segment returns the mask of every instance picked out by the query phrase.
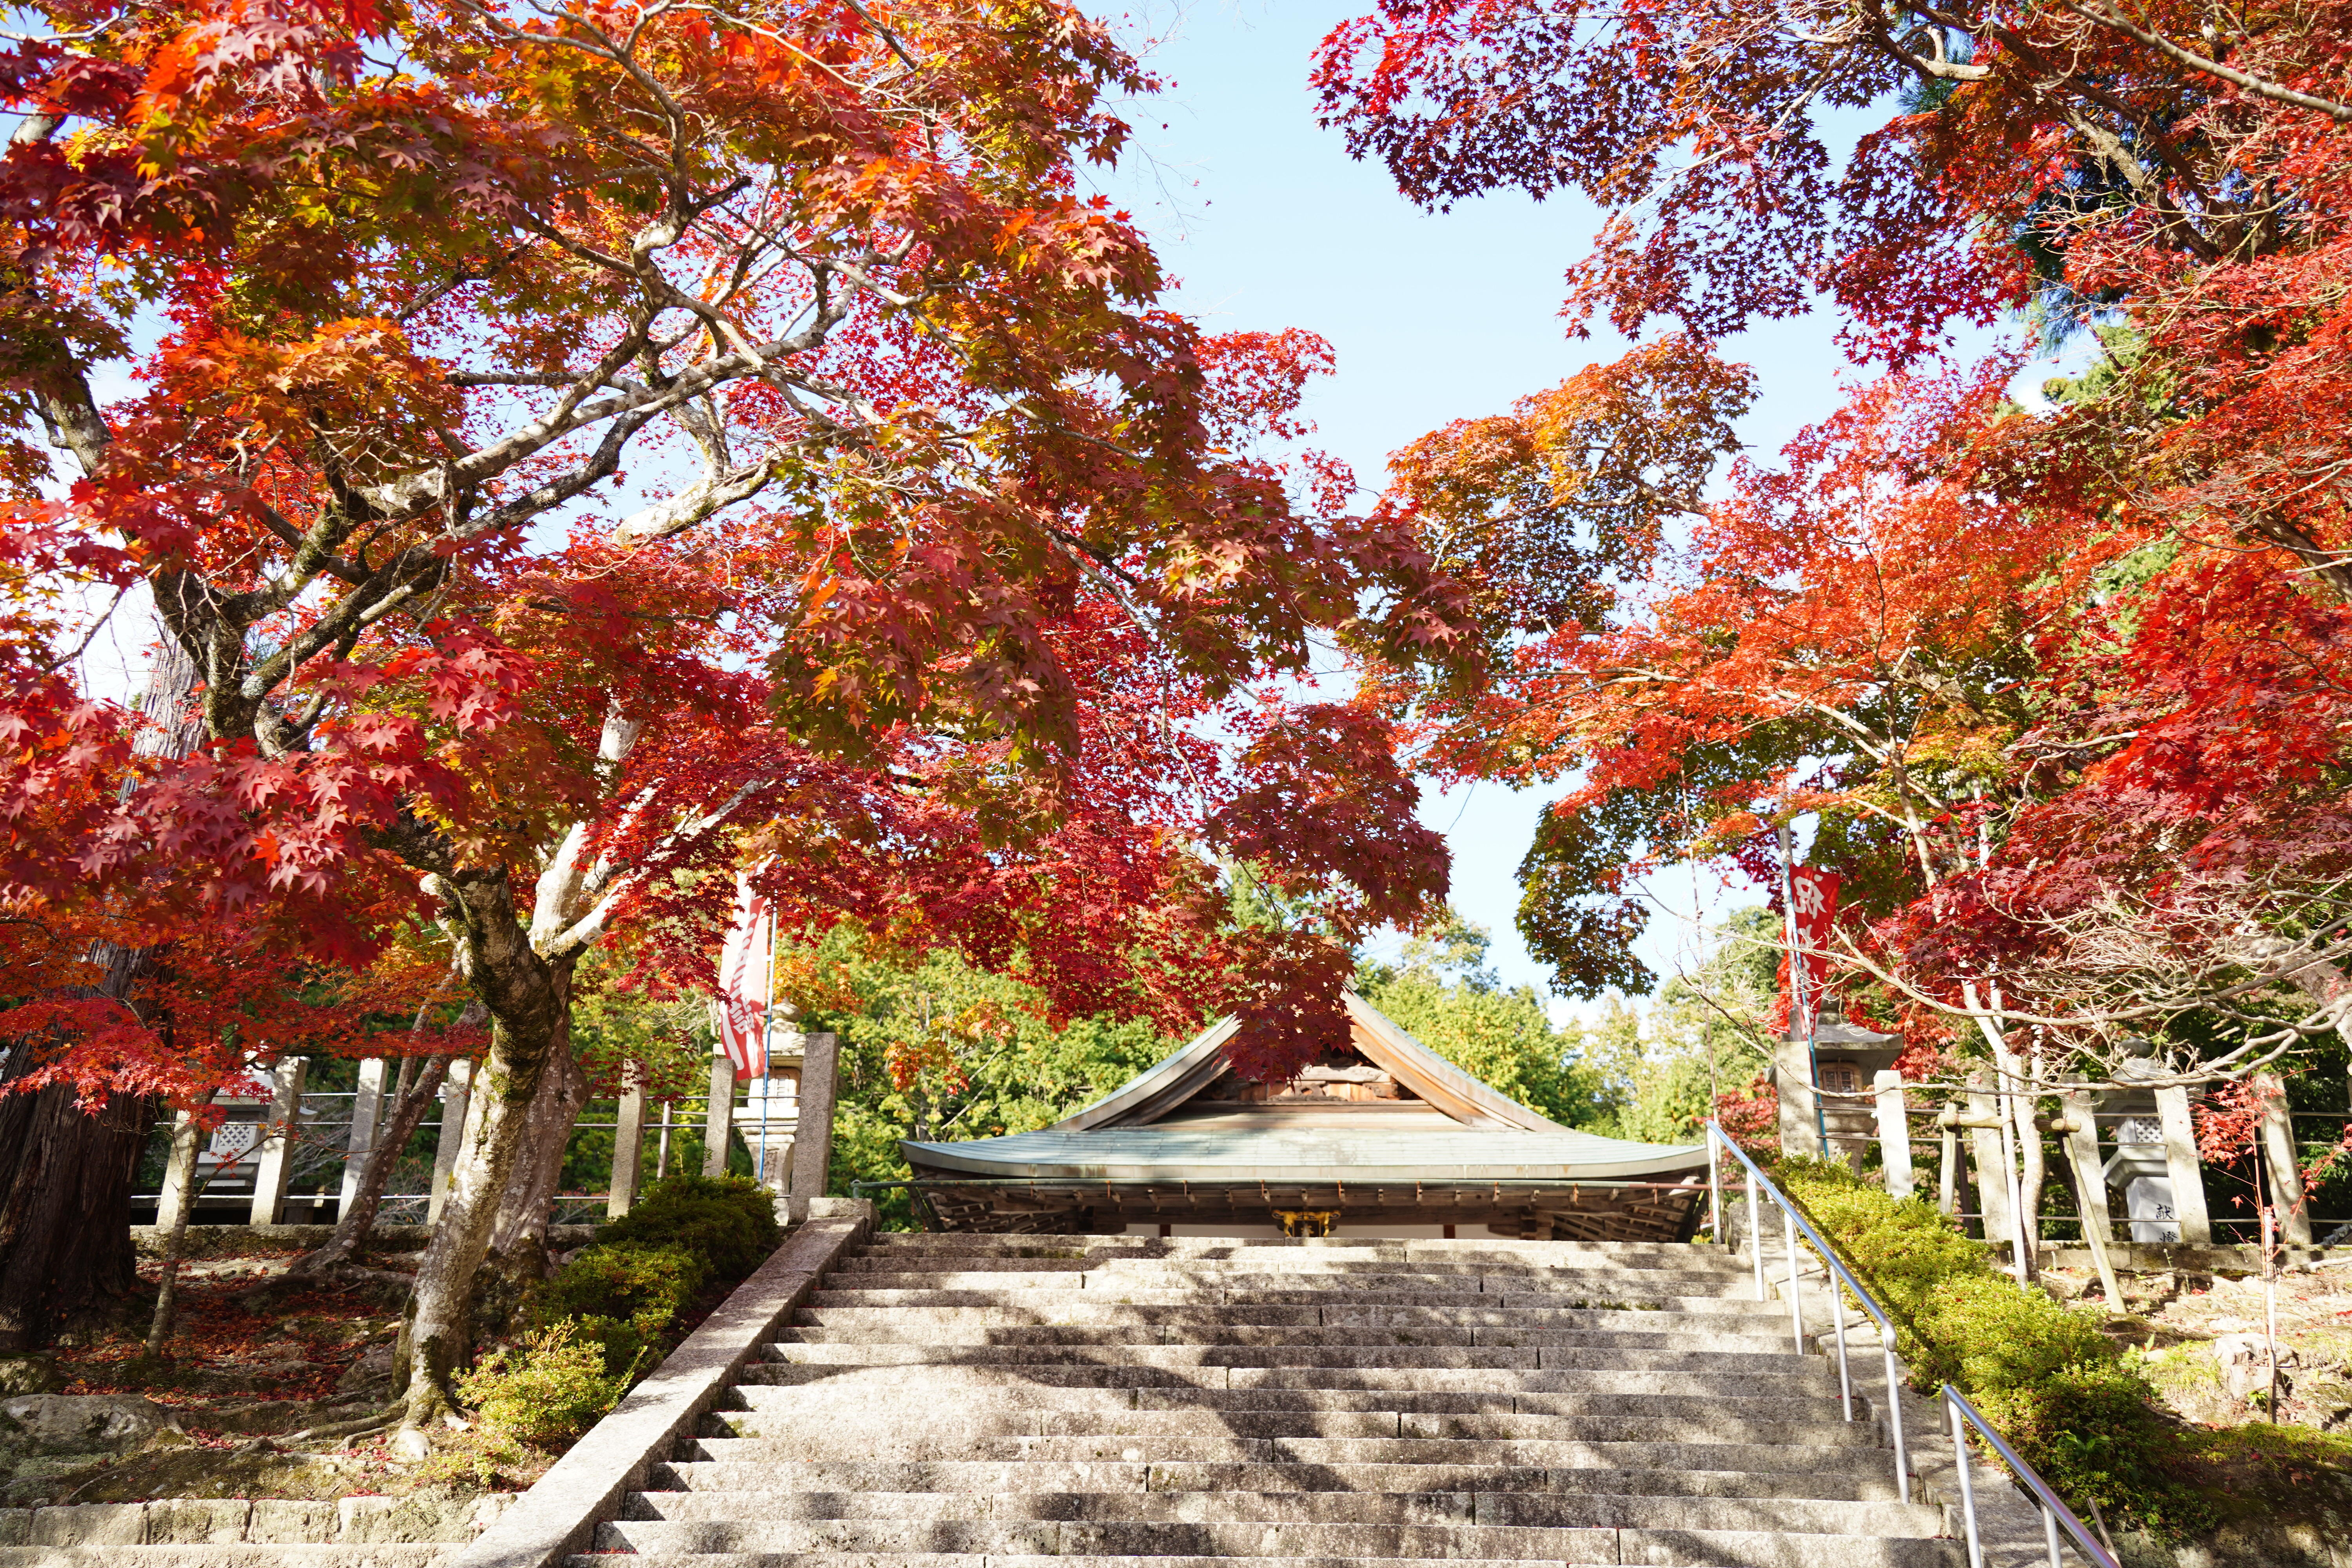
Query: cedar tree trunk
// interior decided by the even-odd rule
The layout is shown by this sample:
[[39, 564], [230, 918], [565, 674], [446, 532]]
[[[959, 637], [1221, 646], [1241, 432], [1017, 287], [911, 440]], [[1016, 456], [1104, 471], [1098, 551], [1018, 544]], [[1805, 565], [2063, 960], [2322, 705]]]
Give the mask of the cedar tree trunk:
[[[162, 1107], [158, 1096], [115, 1092], [92, 1110], [80, 1107], [72, 1087], [53, 1086], [36, 1092], [10, 1091], [38, 1063], [37, 1043], [21, 1038], [0, 1050], [0, 1354], [18, 1352], [121, 1316], [140, 1288], [129, 1234], [131, 1197], [140, 1159]], [[154, 722], [134, 742], [139, 754], [183, 756], [194, 750], [202, 724], [190, 710], [195, 668], [175, 641], [166, 637], [141, 707]], [[132, 1009], [135, 983], [152, 970], [158, 954], [100, 942], [89, 955], [104, 971], [96, 991]]]
[[28, 1093], [0, 1093], [0, 1354], [16, 1353], [119, 1318], [131, 1306], [140, 1288], [130, 1235], [131, 1190], [138, 1163], [161, 1106], [153, 1096], [113, 1093], [94, 1111], [79, 1107], [73, 1087], [60, 1085]]

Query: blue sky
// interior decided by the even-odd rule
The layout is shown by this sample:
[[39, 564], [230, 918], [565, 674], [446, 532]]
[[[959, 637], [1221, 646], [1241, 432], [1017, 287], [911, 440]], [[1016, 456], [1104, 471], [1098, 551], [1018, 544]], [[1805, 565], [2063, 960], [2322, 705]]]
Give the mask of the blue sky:
[[[1351, 162], [1339, 135], [1316, 126], [1307, 80], [1312, 47], [1332, 26], [1369, 7], [1369, 0], [1196, 0], [1195, 5], [1150, 6], [1128, 17], [1134, 39], [1155, 39], [1148, 62], [1172, 84], [1165, 95], [1133, 105], [1137, 153], [1106, 187], [1144, 224], [1181, 288], [1176, 302], [1213, 331], [1303, 327], [1323, 334], [1337, 350], [1337, 375], [1318, 384], [1308, 404], [1322, 446], [1352, 462], [1360, 481], [1377, 487], [1385, 454], [1452, 418], [1499, 411], [1514, 399], [1624, 351], [1616, 338], [1569, 339], [1558, 316], [1564, 271], [1598, 226], [1595, 210], [1579, 201], [1494, 195], [1433, 216], [1403, 201], [1378, 165]], [[1549, 792], [1514, 793], [1492, 784], [1425, 799], [1422, 816], [1452, 841], [1455, 907], [1495, 934], [1494, 963], [1507, 983], [1547, 985], [1549, 972], [1531, 959], [1515, 931], [1516, 869]], [[1749, 446], [1769, 451], [1834, 406], [1844, 363], [1824, 317], [1768, 325], [1725, 347], [1758, 368], [1764, 393], [1740, 433]], [[1685, 923], [1660, 915], [1645, 945], [1653, 969], [1668, 973], [1691, 938]], [[1655, 889], [1664, 902], [1687, 913], [1718, 901], [1717, 889], [1682, 874]]]

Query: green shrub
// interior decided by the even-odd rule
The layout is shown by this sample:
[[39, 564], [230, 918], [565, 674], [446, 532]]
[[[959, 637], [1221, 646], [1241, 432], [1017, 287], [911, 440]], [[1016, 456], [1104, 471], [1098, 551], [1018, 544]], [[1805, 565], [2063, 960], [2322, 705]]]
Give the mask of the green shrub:
[[570, 1323], [580, 1337], [602, 1346], [608, 1372], [624, 1372], [659, 1348], [677, 1317], [703, 1289], [711, 1272], [703, 1260], [683, 1247], [597, 1244], [583, 1250], [533, 1289], [523, 1305], [524, 1321], [540, 1330]]
[[499, 1347], [457, 1380], [459, 1394], [490, 1433], [542, 1447], [576, 1440], [616, 1405], [632, 1381], [634, 1370], [608, 1371], [601, 1346], [580, 1338], [572, 1323], [559, 1323], [526, 1335], [520, 1344]]
[[774, 1197], [748, 1177], [731, 1175], [717, 1177], [687, 1174], [669, 1178], [649, 1188], [626, 1215], [598, 1229], [595, 1238], [599, 1245], [682, 1248], [701, 1260], [710, 1279], [733, 1283], [749, 1275], [774, 1250], [782, 1237], [773, 1212]]
[[1957, 1276], [1931, 1289], [1915, 1318], [1921, 1341], [1957, 1372], [1944, 1374], [1966, 1392], [2004, 1390], [2039, 1384], [2069, 1367], [2119, 1363], [2122, 1352], [2088, 1314], [2063, 1306], [2039, 1290], [2020, 1288], [2014, 1280], [1990, 1274]]
[[667, 1351], [687, 1309], [711, 1286], [737, 1284], [772, 1252], [780, 1238], [772, 1195], [747, 1178], [683, 1175], [654, 1185], [627, 1215], [598, 1229], [595, 1242], [530, 1289], [520, 1304], [520, 1318], [530, 1330], [520, 1346], [497, 1350], [459, 1384], [461, 1397], [478, 1408], [487, 1426], [533, 1445], [569, 1442], [610, 1409], [638, 1374]]
[[2196, 1527], [2210, 1513], [2192, 1489], [2166, 1468], [2181, 1453], [2179, 1434], [2158, 1410], [2151, 1384], [2092, 1317], [1996, 1271], [1986, 1245], [1967, 1238], [1955, 1221], [1919, 1198], [1898, 1200], [1861, 1180], [1843, 1163], [1792, 1157], [1781, 1161], [1776, 1178], [1896, 1322], [1900, 1350], [1913, 1369], [1914, 1387], [1931, 1393], [1948, 1382], [1958, 1388], [2049, 1483], [2069, 1499], [2095, 1499], [2103, 1511], [2121, 1521], [2173, 1535]]
[[543, 1327], [561, 1318], [601, 1316], [627, 1321], [670, 1318], [690, 1302], [708, 1281], [711, 1272], [703, 1260], [681, 1246], [646, 1247], [601, 1243], [583, 1249], [534, 1289], [527, 1310], [535, 1325]]

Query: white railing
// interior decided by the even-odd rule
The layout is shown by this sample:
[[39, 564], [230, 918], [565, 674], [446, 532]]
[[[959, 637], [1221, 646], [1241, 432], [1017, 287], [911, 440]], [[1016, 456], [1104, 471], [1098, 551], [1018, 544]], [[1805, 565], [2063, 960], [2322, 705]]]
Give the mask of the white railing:
[[1986, 1568], [1978, 1523], [1965, 1427], [1973, 1426], [2027, 1488], [2041, 1507], [2050, 1568], [2063, 1568], [2060, 1535], [2062, 1527], [2089, 1561], [2099, 1568], [2120, 1568], [2115, 1557], [2087, 1532], [2082, 1522], [2026, 1462], [2017, 1456], [1990, 1423], [1948, 1383], [1941, 1390], [1949, 1418], [1969, 1543], [1970, 1568]]
[[[1854, 1420], [1847, 1348], [1844, 1296], [1848, 1291], [1878, 1326], [1886, 1387], [1886, 1414], [1901, 1500], [1908, 1504], [1912, 1495], [1900, 1400], [1895, 1329], [1890, 1317], [1810, 1222], [1712, 1119], [1706, 1123], [1709, 1148], [1710, 1215], [1716, 1238], [1723, 1238], [1722, 1154], [1728, 1153], [1745, 1170], [1748, 1230], [1758, 1300], [1769, 1300], [1759, 1198], [1768, 1199], [1780, 1211], [1789, 1272], [1789, 1302], [1797, 1351], [1805, 1353], [1798, 1237], [1801, 1232], [1822, 1259], [1828, 1273], [1844, 1419]], [[1958, 1391], [1947, 1384], [1942, 1392], [1950, 1421], [1971, 1568], [1985, 1568], [1965, 1427], [1973, 1426], [2025, 1486], [2042, 1509], [2050, 1568], [2062, 1568], [2060, 1536], [2062, 1527], [2096, 1568], [2120, 1568], [2114, 1557], [2091, 1536], [2080, 1520]]]
[[1834, 1277], [1830, 1289], [1843, 1419], [1855, 1420], [1847, 1344], [1844, 1293], [1836, 1287], [1842, 1280], [1879, 1329], [1886, 1393], [1885, 1412], [1901, 1501], [1912, 1501], [1906, 1437], [1898, 1393], [1899, 1376], [1895, 1349], [1896, 1333], [1891, 1318], [1836, 1255], [1834, 1249], [1712, 1119], [1706, 1124], [1709, 1146], [1710, 1214], [1716, 1237], [1722, 1237], [1721, 1153], [1727, 1152], [1745, 1169], [1748, 1226], [1758, 1300], [1769, 1300], [1759, 1211], [1759, 1193], [1780, 1208], [1790, 1277], [1788, 1298], [1796, 1352], [1805, 1354], [1805, 1332], [1801, 1295], [1798, 1235], [1801, 1231]]

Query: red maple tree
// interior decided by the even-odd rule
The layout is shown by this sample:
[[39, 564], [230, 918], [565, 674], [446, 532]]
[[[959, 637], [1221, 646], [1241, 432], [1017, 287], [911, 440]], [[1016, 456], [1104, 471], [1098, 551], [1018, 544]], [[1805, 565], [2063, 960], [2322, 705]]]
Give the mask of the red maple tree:
[[[568, 1094], [568, 995], [581, 954], [613, 941], [675, 981], [709, 952], [740, 868], [813, 921], [855, 917], [1019, 965], [1066, 1003], [1166, 1012], [1200, 996], [1173, 966], [1120, 973], [1135, 945], [1189, 953], [1208, 944], [1199, 846], [1252, 855], [1317, 895], [1333, 930], [1422, 914], [1444, 872], [1376, 716], [1349, 707], [1256, 708], [1257, 683], [1304, 670], [1311, 634], [1391, 664], [1466, 669], [1475, 654], [1464, 604], [1407, 525], [1341, 514], [1328, 460], [1285, 458], [1301, 381], [1328, 353], [1300, 334], [1209, 339], [1155, 303], [1161, 278], [1136, 229], [1078, 184], [1126, 136], [1106, 99], [1150, 84], [1103, 28], [1065, 5], [816, 5], [747, 20], [700, 6], [378, 6], [277, 0], [137, 8], [73, 0], [7, 51], [0, 89], [23, 120], [0, 171], [6, 229], [7, 571], [29, 590], [6, 628], [0, 802], [11, 909], [84, 931], [124, 899], [172, 914], [124, 936], [149, 968], [241, 920], [260, 951], [364, 966], [404, 931], [443, 944], [492, 1024], [475, 1128], [419, 1280], [406, 1342], [412, 1445], [438, 1414], [465, 1342], [467, 1294], [551, 1101]], [[134, 720], [66, 678], [73, 630], [39, 585], [63, 580], [152, 601], [167, 656], [150, 705], [175, 742], [139, 747]], [[1261, 1068], [1307, 1051], [1300, 988], [1337, 986], [1330, 935], [1288, 932], [1254, 990]], [[154, 1056], [173, 1053], [161, 1009], [130, 976], [84, 979]], [[0, 1259], [52, 1242], [66, 1210], [48, 1197], [0, 1208]], [[1228, 702], [1257, 727], [1231, 758], [1200, 742]], [[68, 497], [40, 495], [45, 436], [79, 467]], [[47, 1332], [60, 1302], [31, 1300], [0, 1337]], [[26, 1040], [11, 1065], [88, 1045], [71, 1030]], [[125, 360], [136, 390], [102, 397], [97, 370]]]

